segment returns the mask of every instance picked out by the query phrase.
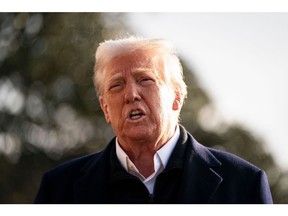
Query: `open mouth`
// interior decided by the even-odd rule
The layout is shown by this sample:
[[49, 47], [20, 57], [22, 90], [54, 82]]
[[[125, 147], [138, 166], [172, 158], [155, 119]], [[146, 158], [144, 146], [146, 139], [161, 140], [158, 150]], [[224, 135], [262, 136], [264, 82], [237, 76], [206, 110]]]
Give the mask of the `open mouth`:
[[140, 119], [144, 114], [142, 111], [138, 110], [136, 110], [132, 111], [129, 115], [129, 119], [134, 120]]

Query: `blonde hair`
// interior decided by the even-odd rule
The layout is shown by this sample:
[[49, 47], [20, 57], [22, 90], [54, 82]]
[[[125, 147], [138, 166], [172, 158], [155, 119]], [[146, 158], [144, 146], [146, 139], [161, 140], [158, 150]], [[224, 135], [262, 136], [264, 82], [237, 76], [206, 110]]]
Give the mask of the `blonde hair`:
[[166, 40], [160, 39], [155, 39], [143, 38], [131, 36], [131, 37], [121, 39], [104, 41], [105, 42], [100, 43], [97, 49], [95, 57], [96, 61], [95, 60], [94, 75], [93, 80], [95, 85], [98, 96], [101, 96], [103, 93], [103, 73], [105, 68], [114, 57], [135, 51], [142, 51], [147, 52], [153, 51], [153, 54], [163, 62], [164, 69], [163, 74], [167, 81], [171, 83], [174, 89], [175, 93], [182, 101], [186, 98], [187, 94], [187, 87], [184, 81], [183, 70], [181, 64], [171, 43]]

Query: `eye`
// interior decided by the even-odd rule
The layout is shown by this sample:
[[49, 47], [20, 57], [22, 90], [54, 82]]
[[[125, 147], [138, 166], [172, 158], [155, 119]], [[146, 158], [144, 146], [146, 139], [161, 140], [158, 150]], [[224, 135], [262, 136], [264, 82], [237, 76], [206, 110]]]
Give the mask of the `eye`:
[[149, 77], [144, 77], [139, 80], [139, 81], [141, 85], [146, 86], [153, 84], [155, 81], [153, 78]]
[[108, 90], [111, 91], [118, 91], [122, 89], [123, 85], [122, 83], [118, 82], [116, 83], [114, 83], [109, 86]]

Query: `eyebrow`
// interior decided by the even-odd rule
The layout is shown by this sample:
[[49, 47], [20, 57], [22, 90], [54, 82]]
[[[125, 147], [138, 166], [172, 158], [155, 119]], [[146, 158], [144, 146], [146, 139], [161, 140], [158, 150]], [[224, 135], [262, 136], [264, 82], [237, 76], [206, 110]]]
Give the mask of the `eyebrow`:
[[[136, 75], [147, 74], [153, 75], [157, 77], [155, 72], [156, 71], [149, 67], [138, 67], [136, 68], [131, 70], [132, 75]], [[123, 77], [122, 73], [118, 72], [120, 73], [117, 73], [111, 76], [109, 80], [112, 81], [120, 79]]]
[[135, 69], [131, 71], [132, 75], [143, 74], [148, 74], [156, 76], [154, 75], [156, 75], [155, 70], [155, 69], [147, 67], [141, 67], [139, 68], [135, 68]]

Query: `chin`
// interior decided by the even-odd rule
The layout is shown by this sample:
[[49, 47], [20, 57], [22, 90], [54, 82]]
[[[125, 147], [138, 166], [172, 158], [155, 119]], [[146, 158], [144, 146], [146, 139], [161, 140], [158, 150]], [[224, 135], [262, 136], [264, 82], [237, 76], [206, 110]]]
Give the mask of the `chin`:
[[129, 131], [126, 131], [126, 135], [129, 139], [134, 140], [141, 140], [146, 139], [152, 135], [152, 131], [142, 128], [138, 127], [133, 128], [129, 129]]

